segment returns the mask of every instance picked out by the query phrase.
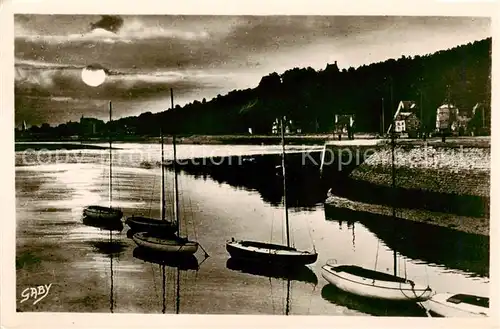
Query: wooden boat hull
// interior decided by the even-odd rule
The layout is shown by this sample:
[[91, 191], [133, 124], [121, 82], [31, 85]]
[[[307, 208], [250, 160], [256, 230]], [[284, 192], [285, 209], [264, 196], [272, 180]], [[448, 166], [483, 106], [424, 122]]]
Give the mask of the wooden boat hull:
[[158, 234], [174, 234], [177, 230], [175, 223], [171, 221], [139, 216], [131, 216], [124, 221], [134, 232], [150, 232]]
[[120, 209], [100, 206], [89, 206], [84, 208], [83, 212], [83, 216], [90, 219], [113, 220], [119, 220], [123, 217], [123, 213]]
[[198, 243], [181, 238], [177, 237], [173, 237], [167, 238], [148, 234], [145, 232], [141, 232], [133, 235], [132, 240], [140, 247], [159, 252], [165, 253], [180, 254], [187, 255], [196, 253], [198, 249]]
[[[449, 301], [456, 295], [448, 293], [440, 293], [433, 296], [428, 300], [422, 303], [422, 306], [427, 310], [433, 315], [441, 317], [452, 317], [456, 318], [475, 317], [487, 317], [489, 314], [489, 308], [481, 306], [462, 302], [456, 303]], [[484, 297], [474, 296], [469, 297], [475, 297], [485, 299]]]
[[[428, 299], [432, 296], [432, 289], [416, 284], [411, 281], [396, 277], [385, 273], [373, 271], [354, 266], [344, 265], [323, 265], [321, 272], [323, 278], [336, 287], [346, 292], [356, 295], [368, 298], [396, 301], [424, 301]], [[366, 276], [358, 275], [342, 271], [346, 268], [355, 268], [365, 272], [371, 272], [374, 276], [380, 278], [370, 278]]]
[[318, 256], [316, 252], [300, 251], [294, 248], [290, 248], [285, 246], [252, 241], [228, 241], [226, 244], [226, 249], [232, 258], [253, 261], [276, 263], [299, 265], [305, 265], [315, 263]]

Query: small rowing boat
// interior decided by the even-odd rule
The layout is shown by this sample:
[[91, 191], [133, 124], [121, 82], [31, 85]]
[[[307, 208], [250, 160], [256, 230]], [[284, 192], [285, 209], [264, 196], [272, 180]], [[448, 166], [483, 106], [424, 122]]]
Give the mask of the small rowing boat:
[[331, 265], [327, 264], [322, 267], [321, 274], [327, 281], [343, 291], [364, 297], [378, 299], [396, 301], [424, 301], [430, 298], [433, 292], [430, 288], [417, 284], [410, 280], [382, 272], [376, 271], [353, 265]]
[[422, 305], [431, 315], [441, 317], [487, 317], [489, 314], [489, 299], [490, 298], [466, 294], [437, 293], [428, 300], [422, 303]]

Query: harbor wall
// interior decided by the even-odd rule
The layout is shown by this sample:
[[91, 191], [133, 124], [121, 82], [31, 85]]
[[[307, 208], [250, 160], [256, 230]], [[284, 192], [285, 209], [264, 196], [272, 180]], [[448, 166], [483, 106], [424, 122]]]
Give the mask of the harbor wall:
[[490, 195], [490, 147], [465, 147], [458, 145], [443, 146], [419, 145], [399, 145], [394, 148], [394, 170], [392, 163], [392, 150], [391, 145], [377, 145], [369, 155], [361, 159], [352, 167], [346, 166], [345, 175], [337, 175], [337, 179], [331, 179], [336, 176], [331, 174], [338, 171], [338, 166], [324, 166], [322, 170], [326, 188], [331, 189], [332, 194], [363, 202], [400, 207], [452, 213], [467, 216], [489, 217]]

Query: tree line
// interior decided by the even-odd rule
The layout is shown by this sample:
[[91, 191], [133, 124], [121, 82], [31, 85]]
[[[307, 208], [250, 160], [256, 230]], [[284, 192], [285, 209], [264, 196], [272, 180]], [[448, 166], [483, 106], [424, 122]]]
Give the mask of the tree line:
[[[435, 125], [437, 107], [448, 101], [462, 109], [471, 110], [475, 104], [481, 102], [489, 106], [491, 97], [491, 37], [424, 56], [402, 57], [359, 67], [339, 70], [337, 64], [328, 64], [324, 69], [316, 71], [310, 67], [290, 69], [281, 74], [274, 72], [264, 76], [256, 87], [242, 90], [233, 90], [225, 95], [218, 95], [212, 99], [193, 102], [157, 113], [146, 112], [138, 116], [125, 117], [114, 121], [110, 124], [102, 122], [102, 129], [142, 136], [156, 136], [161, 127], [166, 134], [174, 133], [183, 135], [248, 134], [250, 127], [254, 134], [270, 134], [273, 121], [280, 116], [285, 115], [301, 128], [302, 133], [331, 133], [334, 128], [335, 114], [355, 114], [355, 130], [359, 132], [382, 132], [381, 122], [385, 122], [387, 128], [400, 100], [414, 100], [422, 110], [422, 118], [428, 130], [432, 130]], [[75, 122], [52, 127], [46, 124], [32, 127], [27, 132], [57, 136], [77, 134], [83, 129]]]

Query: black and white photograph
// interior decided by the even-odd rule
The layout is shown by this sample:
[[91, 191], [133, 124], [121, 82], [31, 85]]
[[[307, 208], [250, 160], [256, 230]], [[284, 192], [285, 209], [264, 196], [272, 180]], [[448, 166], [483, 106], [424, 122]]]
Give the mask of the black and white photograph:
[[46, 13], [17, 12], [13, 15], [13, 107], [1, 111], [12, 111], [13, 163], [15, 206], [12, 237], [15, 263], [15, 296], [9, 296], [17, 314], [64, 313], [167, 315], [289, 315], [347, 317], [489, 319], [495, 315], [490, 306], [492, 261], [490, 250], [491, 187], [493, 15], [415, 15], [321, 14], [265, 14], [171, 13], [167, 10], [123, 14], [118, 12]]

